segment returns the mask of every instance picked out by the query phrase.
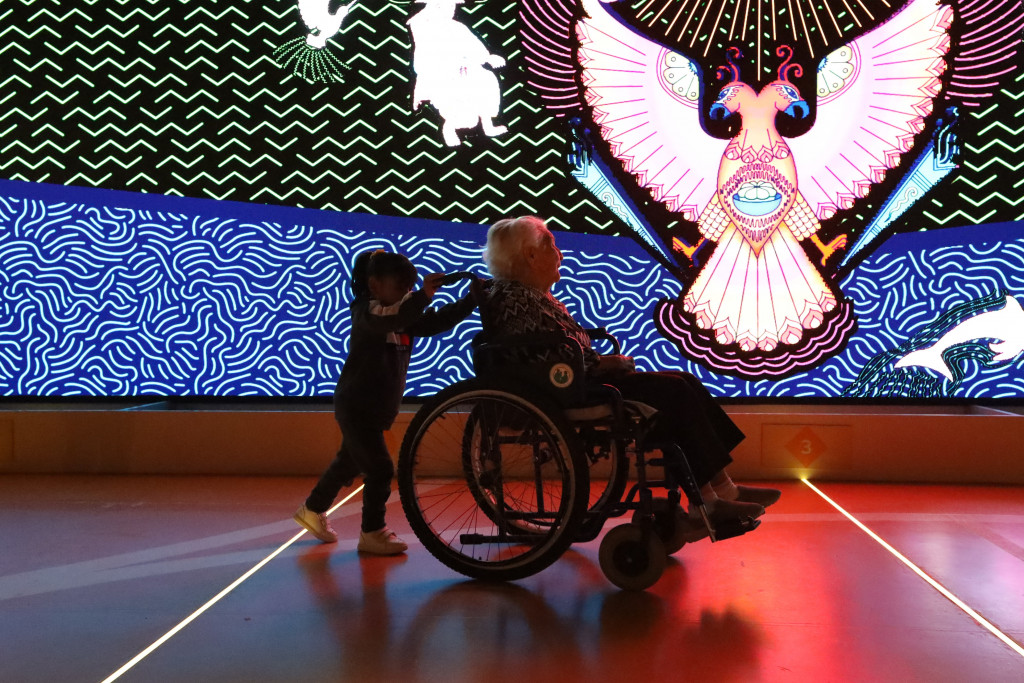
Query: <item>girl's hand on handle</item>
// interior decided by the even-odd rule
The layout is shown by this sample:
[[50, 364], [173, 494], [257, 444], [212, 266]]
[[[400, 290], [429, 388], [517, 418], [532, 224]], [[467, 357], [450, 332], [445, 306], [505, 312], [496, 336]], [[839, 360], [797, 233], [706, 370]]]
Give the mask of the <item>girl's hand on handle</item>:
[[436, 292], [442, 285], [442, 281], [445, 276], [443, 273], [432, 273], [425, 276], [422, 289], [431, 299]]

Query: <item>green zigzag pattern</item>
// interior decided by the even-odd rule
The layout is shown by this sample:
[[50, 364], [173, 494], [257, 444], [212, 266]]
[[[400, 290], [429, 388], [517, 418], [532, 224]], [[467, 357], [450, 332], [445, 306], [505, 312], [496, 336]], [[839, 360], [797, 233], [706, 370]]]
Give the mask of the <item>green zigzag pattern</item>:
[[[1021, 154], [1024, 137], [1024, 124], [1019, 117], [1020, 101], [1024, 94], [1024, 73], [1020, 73], [993, 97], [990, 102], [976, 109], [963, 111], [963, 162], [948, 186], [953, 192], [932, 192], [921, 203], [919, 223], [925, 226], [953, 226], [1024, 220], [1024, 185], [1024, 159]], [[951, 202], [950, 195], [957, 198]]]
[[[454, 151], [441, 143], [438, 117], [429, 107], [411, 112], [411, 43], [405, 22], [420, 5], [389, 3], [374, 8], [360, 2], [332, 44], [350, 67], [343, 84], [312, 85], [278, 68], [270, 56], [276, 46], [303, 33], [294, 2], [218, 4], [214, 1], [88, 0], [74, 8], [23, 1], [0, 10], [0, 55], [6, 64], [0, 79], [0, 171], [7, 178], [148, 192], [487, 223], [503, 215], [531, 212], [555, 217], [562, 227], [599, 232], [616, 232], [618, 221], [565, 174], [565, 133], [512, 77], [522, 73], [515, 31], [515, 2], [480, 3], [461, 9], [461, 17], [486, 43], [509, 60], [502, 79], [505, 121], [513, 132], [496, 139], [475, 138]], [[1024, 75], [1018, 75], [983, 108], [964, 112], [963, 164], [948, 183], [952, 192], [932, 192], [901, 219], [906, 229], [1023, 219], [1020, 152], [1024, 129], [1012, 115], [1024, 96]]]
[[454, 150], [442, 144], [437, 113], [428, 107], [411, 112], [412, 45], [405, 21], [421, 6], [412, 3], [358, 4], [331, 45], [349, 66], [343, 83], [311, 85], [279, 67], [270, 56], [277, 45], [304, 34], [294, 1], [218, 3], [213, 0], [87, 0], [70, 9], [60, 5], [22, 2], [0, 11], [0, 57], [6, 62], [0, 85], [0, 175], [14, 179], [220, 199], [486, 223], [510, 214], [535, 213], [552, 217], [563, 227], [594, 232], [617, 232], [618, 220], [574, 182], [565, 170], [568, 144], [560, 122], [551, 118], [514, 77], [522, 72], [516, 34], [514, 1], [482, 3], [460, 9], [460, 19], [510, 63], [502, 72], [503, 118], [511, 133], [498, 138], [473, 137]]

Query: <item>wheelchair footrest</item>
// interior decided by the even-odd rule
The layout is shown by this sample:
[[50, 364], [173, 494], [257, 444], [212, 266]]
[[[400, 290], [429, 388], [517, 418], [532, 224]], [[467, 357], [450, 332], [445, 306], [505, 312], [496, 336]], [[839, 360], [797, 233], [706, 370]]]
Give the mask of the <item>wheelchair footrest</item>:
[[760, 525], [760, 519], [755, 519], [745, 518], [743, 519], [723, 521], [715, 525], [713, 539], [719, 541], [739, 536], [749, 532], [756, 528]]

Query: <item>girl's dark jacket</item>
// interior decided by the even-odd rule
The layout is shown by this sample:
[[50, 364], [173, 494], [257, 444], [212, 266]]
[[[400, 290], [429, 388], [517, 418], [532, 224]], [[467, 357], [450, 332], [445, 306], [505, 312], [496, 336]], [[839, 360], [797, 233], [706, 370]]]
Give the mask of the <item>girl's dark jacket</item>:
[[414, 338], [434, 335], [449, 330], [468, 316], [477, 305], [471, 295], [437, 309], [427, 309], [430, 299], [421, 289], [409, 294], [399, 303], [386, 307], [367, 295], [357, 297], [350, 306], [352, 321], [350, 349], [335, 390], [334, 401], [336, 413], [343, 412], [364, 422], [367, 426], [384, 430], [390, 427], [398, 413], [403, 394]]

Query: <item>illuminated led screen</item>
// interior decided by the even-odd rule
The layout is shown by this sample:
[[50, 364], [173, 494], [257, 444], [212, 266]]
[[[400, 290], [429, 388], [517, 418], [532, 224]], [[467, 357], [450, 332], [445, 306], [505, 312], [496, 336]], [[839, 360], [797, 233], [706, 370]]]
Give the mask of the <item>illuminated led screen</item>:
[[[347, 351], [350, 266], [358, 252], [372, 248], [400, 250], [424, 272], [470, 270], [483, 274], [482, 247], [488, 225], [503, 217], [534, 213], [548, 220], [566, 260], [554, 292], [583, 324], [608, 326], [642, 369], [688, 369], [723, 397], [1016, 399], [1024, 395], [1024, 121], [1023, 0], [776, 0], [769, 2], [686, 0], [512, 0], [400, 2], [164, 2], [99, 0], [68, 4], [4, 1], [0, 8], [0, 396], [330, 396]], [[418, 341], [406, 389], [421, 397], [471, 375], [470, 342], [480, 325], [475, 315], [445, 335]], [[466, 284], [441, 290], [439, 304], [464, 294]]]

